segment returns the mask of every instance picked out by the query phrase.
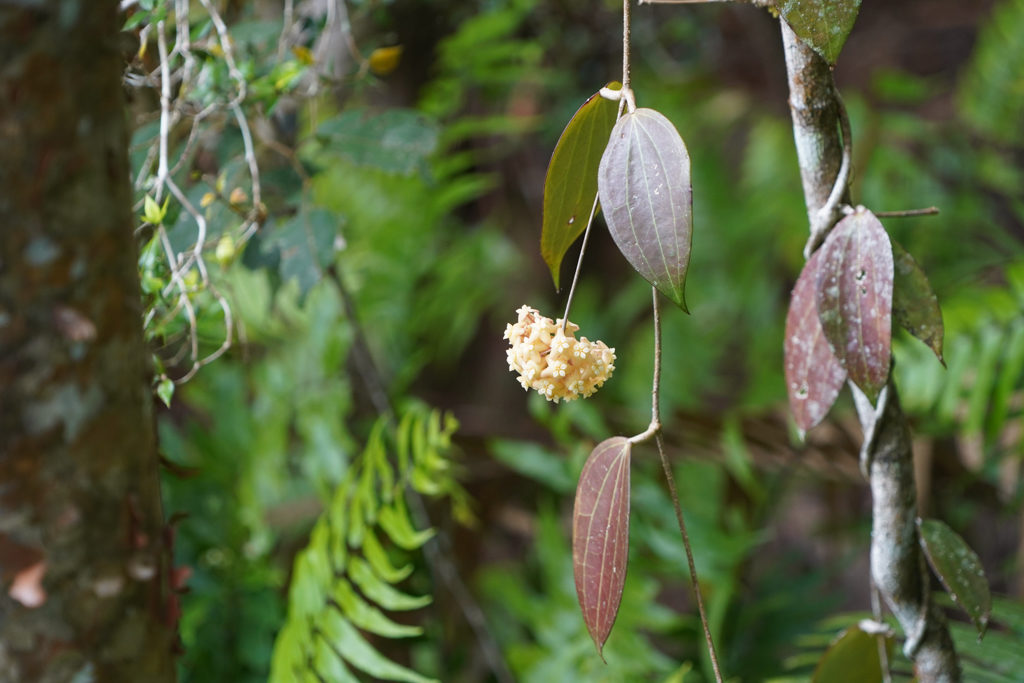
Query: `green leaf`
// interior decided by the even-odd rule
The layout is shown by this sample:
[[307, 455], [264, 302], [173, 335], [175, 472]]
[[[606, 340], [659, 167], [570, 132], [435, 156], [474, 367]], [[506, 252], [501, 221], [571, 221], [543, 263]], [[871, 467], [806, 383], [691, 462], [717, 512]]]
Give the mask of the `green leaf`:
[[407, 550], [416, 550], [434, 535], [434, 530], [430, 528], [418, 531], [413, 527], [408, 515], [403, 498], [398, 495], [393, 506], [383, 507], [379, 513], [379, 524], [397, 545]]
[[774, 0], [775, 7], [797, 36], [830, 64], [834, 65], [856, 19], [861, 2], [860, 0]]
[[1024, 128], [1020, 124], [1020, 113], [1024, 108], [1024, 41], [1020, 40], [1024, 26], [1024, 3], [1020, 0], [1010, 0], [995, 4], [991, 12], [986, 14], [985, 24], [979, 31], [970, 63], [962, 72], [959, 81], [957, 100], [964, 120], [982, 135], [1009, 146], [1024, 144]]
[[879, 655], [877, 636], [871, 635], [855, 626], [843, 632], [829, 647], [819, 662], [812, 678], [812, 683], [869, 683], [882, 680], [882, 670]]
[[350, 623], [336, 610], [329, 610], [321, 622], [322, 636], [328, 640], [333, 648], [339, 653], [354, 667], [378, 679], [390, 681], [399, 681], [407, 683], [434, 683], [432, 679], [423, 676], [407, 668], [394, 663], [383, 656], [362, 637], [354, 626]]
[[348, 530], [347, 537], [349, 546], [353, 548], [360, 548], [364, 532], [366, 527], [366, 523], [363, 514], [364, 509], [362, 503], [361, 496], [356, 492], [349, 501], [349, 509]]
[[147, 194], [144, 199], [144, 210], [143, 217], [144, 221], [152, 225], [160, 225], [163, 221], [166, 215], [169, 199], [169, 197], [165, 199], [163, 206], [158, 205], [151, 196]]
[[300, 292], [304, 295], [323, 278], [326, 268], [334, 261], [335, 253], [343, 243], [340, 238], [340, 230], [344, 223], [339, 216], [323, 209], [311, 209], [301, 211], [291, 219], [275, 227], [267, 237], [265, 249], [280, 256], [279, 271], [282, 279], [286, 281], [294, 279], [299, 283]]
[[316, 580], [316, 575], [311, 565], [312, 554], [309, 549], [302, 551], [296, 560], [294, 576], [289, 592], [289, 601], [290, 609], [294, 611], [296, 617], [312, 616], [320, 611], [324, 607], [326, 595], [324, 591], [325, 587]]
[[163, 377], [159, 382], [156, 389], [157, 395], [166, 406], [169, 407], [175, 391], [175, 385], [173, 381], [166, 377]]
[[577, 487], [573, 513], [573, 560], [575, 584], [586, 627], [600, 654], [616, 619], [621, 601], [625, 579], [628, 554], [631, 444], [625, 437], [613, 437], [598, 444], [585, 463]]
[[892, 311], [893, 320], [932, 349], [939, 360], [944, 364], [942, 352], [944, 332], [942, 314], [935, 294], [926, 275], [911, 255], [894, 240], [890, 240], [893, 254], [894, 272]]
[[[615, 122], [618, 104], [602, 97], [598, 92], [586, 100], [569, 121], [554, 149], [548, 166], [544, 187], [543, 214], [541, 238], [541, 253], [551, 272], [556, 289], [559, 289], [561, 263], [567, 250], [584, 230], [597, 194], [597, 176], [599, 163]], [[621, 83], [613, 82], [605, 86], [614, 90], [621, 88]]]
[[360, 590], [362, 594], [382, 608], [393, 611], [404, 611], [418, 609], [431, 603], [431, 595], [413, 596], [400, 592], [378, 577], [367, 562], [358, 556], [352, 555], [349, 560], [348, 575]]
[[314, 680], [325, 680], [334, 683], [358, 683], [358, 679], [348, 670], [339, 654], [321, 633], [314, 641], [312, 666], [320, 678]]
[[918, 525], [920, 542], [930, 565], [948, 593], [966, 612], [980, 635], [984, 634], [991, 612], [991, 594], [983, 568], [977, 555], [956, 532], [940, 520], [928, 519], [924, 520], [918, 519]]
[[386, 581], [393, 584], [402, 581], [412, 572], [413, 566], [408, 563], [400, 567], [394, 567], [387, 555], [387, 553], [375, 535], [370, 529], [363, 536], [363, 553], [373, 570]]
[[531, 478], [549, 487], [558, 493], [567, 494], [573, 491], [575, 484], [569, 470], [569, 464], [563, 455], [552, 451], [533, 441], [497, 441], [492, 443], [491, 450], [495, 458], [514, 471], [526, 477]]
[[689, 155], [681, 137], [671, 122], [657, 111], [642, 108], [622, 116], [616, 124], [600, 164], [598, 176], [599, 195], [606, 222], [617, 246], [636, 271], [685, 311], [685, 281], [690, 255], [692, 236], [692, 195]]
[[1012, 326], [1004, 340], [1002, 359], [995, 388], [993, 392], [988, 417], [988, 433], [994, 436], [1002, 431], [1010, 414], [1014, 394], [1024, 383], [1022, 376], [1024, 369], [1024, 319], [1018, 319]]
[[365, 631], [379, 635], [386, 638], [396, 638], [416, 636], [422, 634], [422, 629], [418, 627], [398, 624], [385, 616], [382, 612], [362, 599], [344, 579], [337, 579], [330, 595], [337, 605], [354, 625]]
[[321, 124], [317, 131], [318, 136], [327, 139], [329, 149], [346, 157], [356, 164], [376, 167], [386, 172], [408, 175], [422, 166], [426, 159], [437, 147], [438, 137], [438, 126], [414, 110], [402, 109], [390, 109], [378, 114], [363, 110], [349, 110]]

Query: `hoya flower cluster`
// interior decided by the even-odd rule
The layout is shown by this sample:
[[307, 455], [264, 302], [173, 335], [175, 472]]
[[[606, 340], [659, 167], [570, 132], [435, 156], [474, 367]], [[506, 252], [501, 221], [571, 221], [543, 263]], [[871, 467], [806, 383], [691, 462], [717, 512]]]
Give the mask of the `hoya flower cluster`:
[[518, 380], [524, 389], [533, 388], [551, 401], [572, 400], [580, 396], [589, 397], [610, 377], [614, 369], [615, 352], [600, 341], [589, 341], [585, 336], [577, 340], [574, 335], [579, 327], [569, 321], [561, 331], [561, 318], [556, 322], [540, 315], [537, 310], [524, 305], [518, 309], [518, 323], [507, 325], [504, 336], [512, 344], [507, 353], [509, 368], [519, 374]]

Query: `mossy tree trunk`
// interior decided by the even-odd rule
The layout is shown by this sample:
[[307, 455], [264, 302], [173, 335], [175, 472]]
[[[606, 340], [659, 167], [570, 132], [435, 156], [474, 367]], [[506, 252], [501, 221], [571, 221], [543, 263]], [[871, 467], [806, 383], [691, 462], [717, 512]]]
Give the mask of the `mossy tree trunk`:
[[168, 544], [162, 520], [147, 352], [141, 332], [140, 299], [133, 228], [116, 0], [0, 0], [0, 582], [0, 680], [37, 683], [84, 681], [165, 683], [174, 679], [175, 612], [168, 588]]

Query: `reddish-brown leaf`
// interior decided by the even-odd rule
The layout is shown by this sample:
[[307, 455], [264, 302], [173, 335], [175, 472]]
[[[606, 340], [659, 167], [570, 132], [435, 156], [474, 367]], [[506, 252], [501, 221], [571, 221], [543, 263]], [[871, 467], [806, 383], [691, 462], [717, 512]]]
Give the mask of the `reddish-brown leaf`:
[[824, 336], [817, 312], [815, 292], [822, 252], [819, 248], [808, 260], [792, 292], [790, 305], [786, 320], [784, 351], [785, 375], [789, 400], [796, 424], [801, 431], [806, 431], [820, 422], [830, 409], [846, 379], [847, 373], [833, 353]]
[[870, 211], [861, 208], [836, 224], [821, 248], [822, 257], [816, 290], [817, 310], [824, 334], [839, 361], [845, 368], [851, 380], [873, 401], [887, 381], [890, 370], [892, 307], [894, 268], [891, 243], [882, 225]]
[[573, 552], [574, 574], [578, 597], [586, 626], [600, 654], [616, 618], [622, 595], [627, 563], [629, 519], [631, 443], [625, 437], [613, 437], [602, 442], [594, 449], [583, 467], [577, 487], [573, 517]]

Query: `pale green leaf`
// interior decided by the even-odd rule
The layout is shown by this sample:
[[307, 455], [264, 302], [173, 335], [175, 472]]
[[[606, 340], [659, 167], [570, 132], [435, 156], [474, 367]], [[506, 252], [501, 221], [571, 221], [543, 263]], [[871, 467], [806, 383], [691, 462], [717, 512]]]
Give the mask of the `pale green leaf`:
[[349, 561], [349, 576], [365, 597], [385, 609], [395, 611], [404, 611], [418, 609], [431, 603], [431, 596], [411, 596], [399, 591], [378, 577], [367, 562], [354, 554]]
[[358, 683], [358, 679], [348, 670], [339, 654], [321, 633], [314, 641], [312, 663], [319, 677], [316, 681], [325, 680], [334, 683]]
[[412, 525], [402, 497], [397, 496], [392, 506], [382, 508], [379, 513], [379, 525], [397, 545], [407, 550], [414, 550], [419, 548], [435, 534], [433, 529], [416, 530]]
[[352, 666], [380, 680], [410, 683], [432, 683], [433, 680], [388, 660], [370, 645], [359, 633], [357, 629], [336, 610], [330, 610], [321, 623], [321, 636], [327, 639], [332, 647]]
[[362, 548], [364, 556], [374, 571], [386, 581], [393, 584], [400, 582], [412, 572], [412, 565], [408, 563], [400, 567], [395, 567], [391, 562], [385, 550], [372, 530], [367, 530], [363, 538], [363, 544]]

